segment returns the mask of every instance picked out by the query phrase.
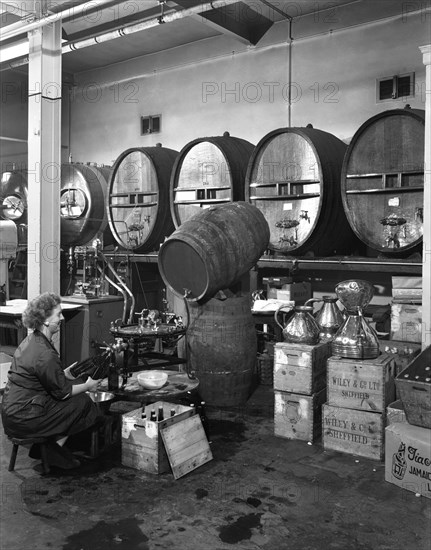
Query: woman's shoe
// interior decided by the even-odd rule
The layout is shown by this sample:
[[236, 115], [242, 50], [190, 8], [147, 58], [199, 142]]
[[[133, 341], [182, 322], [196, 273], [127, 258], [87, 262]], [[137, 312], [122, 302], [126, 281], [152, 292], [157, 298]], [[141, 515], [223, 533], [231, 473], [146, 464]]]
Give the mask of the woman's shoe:
[[78, 467], [81, 465], [80, 461], [73, 456], [68, 450], [62, 447], [55, 443], [49, 443], [47, 446], [48, 463], [52, 466], [55, 466], [62, 469], [67, 470], [73, 469]]
[[33, 459], [39, 459], [41, 458], [41, 454], [40, 445], [38, 444], [33, 444], [30, 449], [29, 452], [29, 457]]

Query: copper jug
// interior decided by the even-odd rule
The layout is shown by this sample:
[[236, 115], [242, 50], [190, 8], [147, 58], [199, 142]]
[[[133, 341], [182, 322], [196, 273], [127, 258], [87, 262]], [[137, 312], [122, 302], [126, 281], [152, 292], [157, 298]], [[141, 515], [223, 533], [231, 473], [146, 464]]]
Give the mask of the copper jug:
[[363, 311], [369, 304], [374, 294], [374, 288], [372, 284], [367, 281], [361, 280], [348, 280], [339, 283], [335, 289], [338, 298], [346, 309], [347, 317], [335, 335], [332, 341], [332, 351], [334, 355], [338, 355], [342, 357], [364, 359], [369, 359], [378, 357], [380, 353], [378, 337], [375, 331], [368, 323], [363, 315]]
[[274, 315], [275, 320], [282, 330], [283, 337], [286, 342], [295, 343], [300, 343], [310, 345], [316, 345], [319, 341], [320, 328], [313, 316], [313, 306], [296, 306], [293, 308], [293, 313], [287, 321], [285, 326], [283, 327], [279, 320], [279, 312], [283, 309], [287, 309], [292, 310], [289, 306], [283, 305], [277, 309]]
[[316, 321], [320, 327], [319, 338], [320, 342], [327, 342], [331, 341], [344, 321], [344, 316], [342, 312], [336, 304], [339, 298], [325, 295], [320, 298], [314, 298], [307, 300], [305, 304], [306, 306], [311, 305], [316, 302], [323, 302], [323, 306], [319, 309], [315, 315]]

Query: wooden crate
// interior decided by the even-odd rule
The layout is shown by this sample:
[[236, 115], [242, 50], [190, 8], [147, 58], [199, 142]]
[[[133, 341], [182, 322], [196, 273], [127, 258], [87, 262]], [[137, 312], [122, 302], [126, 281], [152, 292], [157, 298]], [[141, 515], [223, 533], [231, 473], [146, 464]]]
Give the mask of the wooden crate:
[[395, 400], [395, 363], [392, 354], [385, 353], [374, 359], [350, 359], [334, 356], [329, 358], [327, 364], [327, 401], [329, 405], [380, 412], [384, 412], [387, 405]]
[[407, 423], [406, 415], [401, 400], [397, 400], [387, 406], [386, 413], [386, 426], [396, 423]]
[[280, 342], [275, 345], [274, 372], [274, 389], [280, 391], [310, 395], [319, 391], [325, 387], [326, 379], [326, 366], [327, 360], [331, 355], [331, 347], [330, 343], [322, 343], [314, 345], [307, 345], [284, 342]]
[[383, 413], [345, 408], [330, 405], [326, 403], [322, 408], [322, 419], [323, 445], [326, 450], [332, 450], [377, 460], [382, 460], [384, 455], [384, 442], [385, 416]]
[[[160, 474], [172, 470], [175, 478], [180, 477], [213, 458], [200, 418], [191, 407], [163, 402], [156, 402], [145, 407], [147, 420], [141, 421], [142, 408], [136, 409], [122, 415], [122, 464], [137, 469], [151, 473]], [[164, 420], [160, 421], [149, 421], [151, 410], [155, 408], [156, 414], [159, 406], [163, 406]], [[171, 417], [169, 412], [175, 408], [176, 414]]]
[[397, 376], [395, 381], [398, 395], [402, 402], [406, 414], [407, 420], [410, 424], [426, 428], [431, 428], [431, 346], [427, 346], [408, 366]]
[[392, 340], [381, 340], [379, 343], [380, 351], [393, 354], [395, 364], [395, 377], [410, 364], [421, 351], [421, 344], [415, 343]]
[[302, 394], [274, 391], [274, 432], [276, 436], [313, 442], [320, 437], [321, 433], [322, 405], [326, 399], [326, 389], [325, 388], [310, 396]]

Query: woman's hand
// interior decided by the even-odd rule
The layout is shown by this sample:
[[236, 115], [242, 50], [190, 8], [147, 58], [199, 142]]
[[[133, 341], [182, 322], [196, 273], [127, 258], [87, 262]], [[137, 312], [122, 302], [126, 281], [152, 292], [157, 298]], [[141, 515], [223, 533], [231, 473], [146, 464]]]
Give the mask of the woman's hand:
[[98, 390], [100, 386], [102, 380], [94, 380], [90, 377], [89, 376], [86, 382], [87, 390], [87, 391], [94, 392]]
[[71, 380], [75, 380], [75, 377], [71, 374], [70, 369], [75, 366], [78, 362], [79, 361], [76, 361], [70, 365], [65, 369], [64, 368], [64, 373], [67, 379]]

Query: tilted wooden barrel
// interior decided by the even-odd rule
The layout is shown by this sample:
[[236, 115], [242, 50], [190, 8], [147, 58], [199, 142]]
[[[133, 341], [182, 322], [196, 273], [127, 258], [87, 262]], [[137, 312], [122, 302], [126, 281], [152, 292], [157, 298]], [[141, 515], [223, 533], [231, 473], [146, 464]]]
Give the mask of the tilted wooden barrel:
[[108, 200], [108, 221], [113, 235], [118, 244], [124, 248], [139, 253], [150, 252], [158, 249], [160, 244], [174, 229], [170, 208], [169, 188], [171, 171], [178, 152], [161, 146], [156, 147], [132, 148], [125, 151], [116, 159], [109, 185]]
[[254, 146], [246, 140], [230, 136], [227, 131], [223, 136], [201, 138], [191, 141], [180, 152], [172, 171], [170, 184], [172, 217], [176, 228], [202, 210], [210, 205], [244, 200], [244, 184], [246, 171]]
[[253, 206], [243, 201], [239, 201], [214, 206], [202, 211], [184, 223], [162, 244], [158, 256], [159, 271], [166, 285], [175, 292], [191, 301], [197, 301], [211, 298], [220, 290], [231, 287], [254, 266], [267, 247], [269, 238], [269, 228], [261, 212]]
[[340, 190], [340, 179], [342, 163], [347, 146], [332, 134], [313, 128], [309, 126], [302, 128], [282, 128], [272, 131], [262, 138], [255, 148], [249, 163], [246, 178], [246, 199], [262, 212], [270, 228], [270, 239], [269, 248], [276, 252], [295, 255], [313, 251], [315, 256], [351, 252], [355, 238], [346, 218], [342, 205]]
[[61, 165], [61, 173], [60, 209], [61, 223], [61, 243], [63, 247], [80, 246], [90, 243], [97, 236], [103, 237], [104, 245], [110, 244], [112, 238], [109, 231], [106, 210], [107, 183], [112, 172], [111, 167], [102, 167], [90, 165], [70, 163]]
[[423, 222], [425, 111], [406, 108], [385, 111], [367, 120], [355, 133], [346, 152], [342, 169], [342, 199], [347, 218], [356, 235], [368, 246], [378, 251], [392, 255], [413, 251], [422, 242]]

